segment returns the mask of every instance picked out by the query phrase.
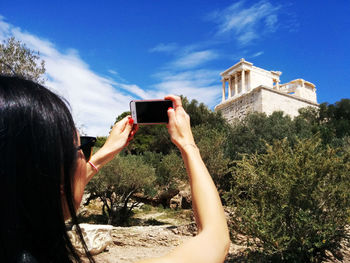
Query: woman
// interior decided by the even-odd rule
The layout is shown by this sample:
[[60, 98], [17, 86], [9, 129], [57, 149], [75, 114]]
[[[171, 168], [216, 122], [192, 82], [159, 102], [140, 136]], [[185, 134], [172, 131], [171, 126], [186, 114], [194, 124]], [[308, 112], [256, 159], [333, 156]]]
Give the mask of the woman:
[[[116, 156], [131, 140], [137, 129], [133, 129], [133, 121], [129, 116], [118, 122], [113, 128], [104, 146], [89, 159], [94, 140], [84, 137], [84, 142], [80, 140], [70, 113], [64, 101], [50, 91], [36, 83], [16, 77], [0, 76], [0, 173], [2, 184], [1, 199], [3, 212], [1, 218], [1, 262], [64, 262], [81, 261], [74, 249], [66, 232], [65, 219], [70, 218], [77, 227], [77, 232], [83, 240], [75, 213], [80, 204], [85, 186], [97, 171]], [[172, 95], [164, 98], [174, 101], [175, 109], [169, 108], [168, 113], [169, 119], [168, 130], [172, 141], [180, 150], [190, 179], [193, 207], [198, 227], [198, 235], [163, 257], [141, 262], [211, 262], [223, 262], [228, 250], [229, 238], [224, 212], [217, 191], [196, 147], [191, 130], [189, 117], [182, 107], [180, 98]], [[83, 241], [89, 261], [94, 262]]]

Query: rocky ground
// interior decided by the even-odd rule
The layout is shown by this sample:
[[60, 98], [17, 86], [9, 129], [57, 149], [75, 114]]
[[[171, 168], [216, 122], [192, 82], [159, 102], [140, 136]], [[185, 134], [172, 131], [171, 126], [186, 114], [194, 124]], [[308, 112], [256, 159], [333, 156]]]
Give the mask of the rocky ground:
[[[184, 242], [196, 234], [196, 229], [195, 224], [190, 222], [192, 217], [185, 214], [177, 214], [177, 217], [184, 217], [180, 220], [176, 220], [174, 216], [169, 218], [165, 212], [155, 211], [148, 211], [147, 213], [136, 214], [136, 219], [163, 225], [152, 225], [124, 227], [113, 227], [111, 231], [113, 241], [104, 252], [93, 256], [97, 262], [129, 263], [136, 262], [142, 259], [158, 257], [168, 253], [180, 244]], [[231, 243], [230, 250], [225, 263], [236, 262], [246, 262], [244, 255], [246, 247]], [[343, 260], [337, 260], [329, 253], [330, 259], [324, 262], [350, 262], [350, 248], [349, 244], [344, 242], [341, 251], [339, 251], [338, 256], [342, 256]], [[242, 241], [246, 238], [241, 236], [235, 243], [242, 243], [237, 241]]]
[[[168, 253], [180, 244], [191, 238], [195, 230], [193, 225], [179, 226], [164, 225], [160, 226], [146, 226], [124, 227], [115, 227], [112, 231], [112, 235], [114, 244], [110, 246], [103, 252], [94, 256], [97, 262], [116, 263], [129, 263], [136, 262], [142, 259], [158, 257]], [[225, 262], [225, 263], [240, 262], [246, 262], [244, 255], [245, 247], [231, 243], [229, 254]], [[343, 260], [337, 260], [333, 257], [329, 260], [325, 261], [328, 263], [333, 262], [350, 262], [350, 254], [349, 247], [344, 245], [342, 251]]]
[[[170, 225], [154, 226], [117, 227], [113, 228], [112, 233], [114, 244], [108, 247], [106, 251], [94, 256], [97, 262], [124, 263], [136, 262], [142, 259], [157, 257], [161, 256], [171, 251], [177, 246], [192, 237], [195, 230], [194, 226], [192, 224], [184, 226], [172, 226]], [[235, 255], [245, 249], [243, 247], [231, 244], [230, 254]]]
[[[159, 257], [166, 254], [172, 250], [177, 246], [192, 237], [194, 230], [193, 225], [180, 226], [164, 225], [159, 226], [145, 226], [123, 227], [114, 227], [112, 231], [113, 243], [103, 252], [94, 256], [96, 262], [117, 263], [130, 263], [149, 258]], [[225, 263], [240, 262], [246, 262], [244, 255], [244, 251], [246, 247], [231, 243], [229, 254], [225, 262]], [[344, 244], [341, 253], [344, 260], [337, 260], [331, 256], [331, 260], [324, 261], [328, 263], [333, 262], [350, 262], [350, 252], [349, 247]]]

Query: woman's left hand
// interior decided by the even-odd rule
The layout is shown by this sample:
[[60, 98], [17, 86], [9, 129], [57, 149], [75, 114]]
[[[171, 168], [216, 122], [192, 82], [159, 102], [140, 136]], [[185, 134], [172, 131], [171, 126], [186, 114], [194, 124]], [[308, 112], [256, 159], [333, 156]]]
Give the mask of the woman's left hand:
[[[131, 116], [127, 116], [115, 124], [112, 129], [103, 147], [92, 156], [91, 161], [95, 166], [99, 169], [105, 164], [112, 160], [133, 138], [138, 129], [138, 125], [134, 125]], [[89, 174], [88, 178], [90, 179], [92, 175]]]
[[138, 125], [133, 125], [134, 120], [130, 117], [132, 116], [127, 116], [115, 124], [112, 129], [103, 147], [102, 146], [103, 150], [113, 156], [112, 158], [122, 150], [133, 138], [138, 129]]

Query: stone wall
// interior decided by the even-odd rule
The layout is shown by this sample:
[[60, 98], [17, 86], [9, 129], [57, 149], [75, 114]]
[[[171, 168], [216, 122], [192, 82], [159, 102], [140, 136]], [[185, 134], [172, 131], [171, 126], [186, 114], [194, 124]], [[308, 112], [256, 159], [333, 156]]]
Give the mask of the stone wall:
[[237, 98], [231, 98], [220, 104], [215, 107], [215, 111], [221, 111], [223, 117], [231, 123], [236, 119], [243, 119], [248, 113], [253, 111], [266, 113], [268, 115], [272, 114], [275, 111], [282, 111], [286, 114], [291, 116], [292, 118], [298, 115], [298, 110], [301, 108], [307, 107], [309, 106], [318, 107], [318, 104], [292, 95], [263, 86], [259, 86], [250, 92], [243, 95]]
[[273, 86], [273, 77], [271, 72], [256, 67], [252, 67], [252, 70], [250, 71], [251, 77], [250, 76], [251, 81], [250, 83], [251, 87], [249, 88], [253, 89], [257, 87], [262, 85], [265, 86], [272, 88]]
[[232, 123], [234, 119], [240, 119], [244, 118], [247, 114], [249, 112], [256, 111], [260, 112], [261, 110], [262, 101], [261, 94], [258, 90], [254, 90], [251, 92], [243, 95], [237, 98], [232, 98], [229, 100], [227, 100], [223, 103], [218, 105], [215, 109], [215, 111], [221, 111], [221, 112], [223, 116], [228, 122]]
[[272, 114], [275, 111], [282, 111], [286, 114], [291, 116], [292, 118], [299, 115], [298, 109], [303, 108], [310, 106], [314, 107], [318, 107], [318, 104], [304, 99], [275, 90], [263, 87], [259, 87], [261, 91], [262, 102], [261, 111], [266, 113], [268, 115]]

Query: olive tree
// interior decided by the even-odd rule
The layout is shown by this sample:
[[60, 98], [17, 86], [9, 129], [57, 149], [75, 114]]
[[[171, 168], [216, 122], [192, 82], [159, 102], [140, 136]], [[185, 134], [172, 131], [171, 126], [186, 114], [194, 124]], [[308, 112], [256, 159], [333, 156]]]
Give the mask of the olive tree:
[[126, 156], [119, 156], [115, 158], [101, 169], [99, 173], [94, 176], [87, 186], [86, 189], [90, 196], [87, 203], [91, 200], [98, 199], [103, 202], [102, 212], [108, 219], [109, 224], [125, 224], [137, 202], [132, 199], [133, 195], [137, 193], [144, 193], [151, 192], [155, 179], [155, 173], [154, 168], [144, 162], [142, 157], [134, 155], [128, 155]]
[[7, 75], [17, 75], [22, 77], [43, 84], [44, 82], [43, 74], [45, 73], [45, 63], [42, 59], [41, 61], [39, 52], [30, 49], [23, 43], [17, 40], [13, 37], [12, 37], [0, 43], [0, 73]]

